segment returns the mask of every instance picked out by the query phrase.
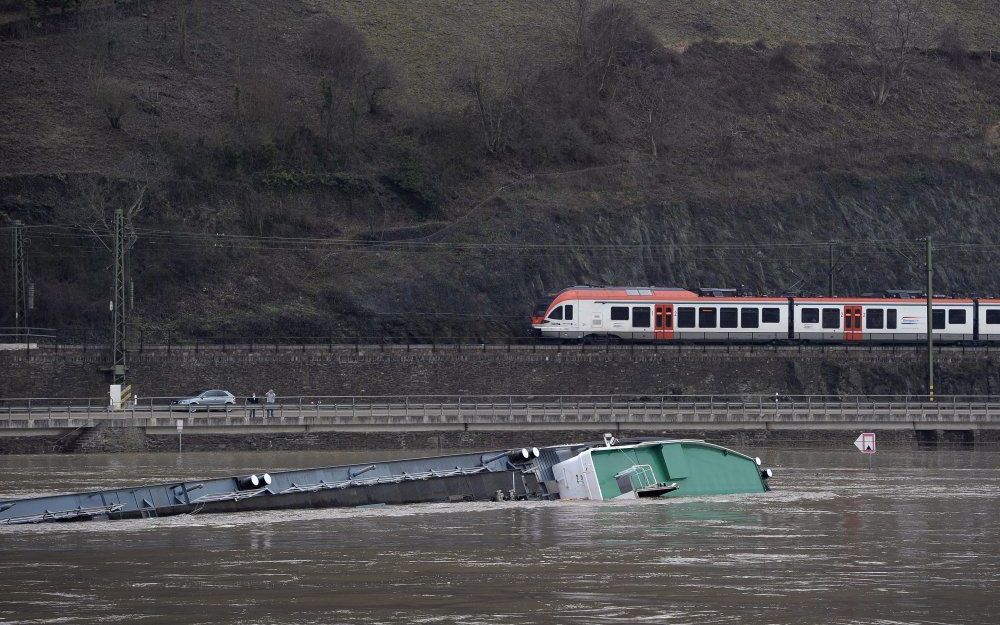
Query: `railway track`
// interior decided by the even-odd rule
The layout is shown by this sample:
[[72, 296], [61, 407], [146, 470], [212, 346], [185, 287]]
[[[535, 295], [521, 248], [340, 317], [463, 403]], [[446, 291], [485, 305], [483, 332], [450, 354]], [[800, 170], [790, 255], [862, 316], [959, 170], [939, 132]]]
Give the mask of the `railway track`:
[[[477, 351], [488, 352], [670, 352], [805, 353], [809, 352], [830, 353], [861, 352], [902, 354], [909, 353], [926, 353], [926, 344], [914, 344], [864, 342], [846, 343], [794, 343], [790, 342], [760, 343], [692, 342], [646, 343], [637, 342], [605, 343], [558, 342], [543, 339], [493, 340], [480, 340], [408, 342], [401, 340], [381, 342], [353, 342], [336, 339], [324, 342], [317, 340], [294, 341], [202, 340], [193, 339], [179, 342], [130, 345], [127, 351], [131, 353], [242, 351], [250, 352], [329, 351], [384, 352], [388, 351], [445, 352]], [[102, 343], [65, 343], [13, 344], [0, 345], [0, 352], [41, 352], [50, 353], [73, 352], [97, 352], [109, 350], [110, 345]], [[1000, 352], [1000, 344], [981, 344], [934, 345], [935, 353]]]

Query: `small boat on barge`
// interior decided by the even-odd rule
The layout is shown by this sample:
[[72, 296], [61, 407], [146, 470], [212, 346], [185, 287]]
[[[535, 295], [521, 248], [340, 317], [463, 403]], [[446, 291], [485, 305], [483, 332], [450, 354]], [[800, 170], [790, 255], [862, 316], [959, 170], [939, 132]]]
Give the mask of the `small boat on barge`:
[[534, 447], [284, 471], [263, 471], [248, 475], [157, 484], [19, 499], [0, 500], [0, 525], [105, 519], [133, 519], [201, 513], [226, 513], [261, 510], [364, 506], [368, 505], [473, 501], [582, 499], [603, 500], [766, 492], [771, 471], [761, 468], [761, 460], [699, 440], [644, 440], [618, 441], [606, 434], [603, 442]]

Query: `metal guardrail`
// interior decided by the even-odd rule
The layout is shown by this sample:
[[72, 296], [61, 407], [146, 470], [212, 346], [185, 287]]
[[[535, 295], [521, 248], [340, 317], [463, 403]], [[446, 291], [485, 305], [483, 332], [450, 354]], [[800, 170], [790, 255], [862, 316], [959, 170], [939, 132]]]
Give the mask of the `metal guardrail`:
[[895, 423], [946, 422], [1000, 426], [1000, 396], [945, 396], [929, 402], [927, 396], [820, 396], [756, 395], [622, 395], [490, 395], [484, 396], [450, 395], [281, 397], [273, 404], [251, 404], [242, 399], [234, 407], [192, 408], [170, 405], [171, 398], [144, 398], [115, 410], [102, 399], [89, 398], [69, 399], [42, 398], [0, 399], [0, 429], [65, 428], [99, 424], [125, 426], [172, 427], [178, 419], [191, 427], [215, 427], [261, 425], [356, 425], [555, 424], [559, 425], [608, 423], [705, 424], [720, 423], [831, 424], [847, 422]]

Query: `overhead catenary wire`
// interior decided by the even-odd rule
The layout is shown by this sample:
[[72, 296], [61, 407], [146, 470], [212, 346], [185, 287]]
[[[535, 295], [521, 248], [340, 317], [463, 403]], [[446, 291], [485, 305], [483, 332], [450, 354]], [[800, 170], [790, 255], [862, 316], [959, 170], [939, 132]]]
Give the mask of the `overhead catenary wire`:
[[[313, 237], [262, 235], [222, 232], [177, 231], [137, 228], [134, 234], [148, 242], [159, 241], [182, 245], [213, 245], [247, 249], [262, 247], [293, 250], [316, 248], [341, 247], [347, 249], [381, 249], [394, 251], [402, 248], [425, 249], [452, 249], [576, 250], [629, 249], [722, 250], [827, 249], [831, 244], [844, 247], [885, 246], [916, 243], [917, 239], [873, 239], [778, 242], [730, 242], [696, 243], [665, 241], [627, 242], [568, 242], [564, 243], [509, 241], [434, 241], [407, 239], [393, 240], [372, 240], [337, 237]], [[45, 238], [78, 238], [95, 236], [90, 230], [66, 224], [32, 225], [38, 231], [53, 230], [49, 232], [40, 232]], [[935, 244], [936, 249], [1000, 249], [1000, 243], [954, 242], [943, 241]]]

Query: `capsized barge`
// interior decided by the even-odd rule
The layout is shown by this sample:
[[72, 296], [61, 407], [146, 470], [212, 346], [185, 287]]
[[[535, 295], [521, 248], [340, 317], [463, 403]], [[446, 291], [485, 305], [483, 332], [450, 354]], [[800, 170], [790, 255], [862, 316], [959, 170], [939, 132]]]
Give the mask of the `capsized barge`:
[[764, 492], [772, 472], [760, 469], [760, 460], [699, 440], [652, 440], [618, 441], [606, 434], [604, 442], [535, 447], [285, 471], [262, 471], [249, 475], [186, 481], [20, 499], [0, 500], [0, 525], [100, 519], [135, 519], [185, 514], [439, 502], [541, 499], [586, 499], [597, 500]]

